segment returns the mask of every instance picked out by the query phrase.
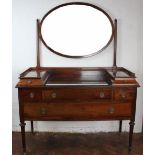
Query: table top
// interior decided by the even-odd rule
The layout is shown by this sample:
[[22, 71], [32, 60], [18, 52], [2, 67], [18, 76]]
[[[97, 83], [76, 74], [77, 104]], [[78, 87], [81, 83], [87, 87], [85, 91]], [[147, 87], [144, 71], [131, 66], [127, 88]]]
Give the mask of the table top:
[[[95, 85], [102, 86], [109, 86], [113, 84], [118, 85], [123, 84], [137, 85], [136, 81], [135, 80], [135, 74], [126, 69], [122, 67], [112, 68], [114, 67], [90, 67], [68, 68], [48, 67], [44, 67], [38, 68], [34, 67], [28, 69], [21, 74], [20, 75], [20, 82], [17, 87], [22, 84], [22, 86], [26, 86], [30, 85], [28, 84], [29, 80], [33, 80], [33, 83], [29, 84], [31, 85], [29, 86], [36, 85], [36, 82], [34, 82], [35, 79], [42, 81], [37, 84], [37, 85], [41, 86], [75, 86], [79, 85], [82, 86], [97, 86]], [[26, 84], [21, 80], [28, 80]]]

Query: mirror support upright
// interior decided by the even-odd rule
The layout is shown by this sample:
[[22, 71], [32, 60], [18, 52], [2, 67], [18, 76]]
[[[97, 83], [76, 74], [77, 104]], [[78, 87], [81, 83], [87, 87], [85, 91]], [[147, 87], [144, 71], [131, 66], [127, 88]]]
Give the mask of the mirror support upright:
[[36, 33], [37, 37], [37, 66], [35, 67], [40, 68], [40, 28], [39, 19], [37, 19], [36, 23], [37, 33], [36, 31], [37, 35]]
[[117, 19], [115, 19], [114, 22], [114, 48], [113, 61], [113, 74], [115, 78], [117, 71], [117, 60], [116, 62], [117, 58], [116, 60], [117, 54]]
[[113, 66], [115, 68], [117, 68], [116, 62], [117, 48], [117, 19], [115, 19], [114, 22], [114, 53]]

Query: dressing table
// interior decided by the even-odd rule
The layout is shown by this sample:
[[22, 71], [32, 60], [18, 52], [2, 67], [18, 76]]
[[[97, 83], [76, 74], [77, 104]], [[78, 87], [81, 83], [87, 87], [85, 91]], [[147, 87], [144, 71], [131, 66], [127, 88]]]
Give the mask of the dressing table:
[[[113, 20], [104, 10], [92, 4], [80, 2], [75, 2], [71, 3], [65, 3], [54, 8], [45, 14], [41, 20], [37, 20], [37, 63], [36, 67], [31, 67], [22, 73], [20, 74], [19, 81], [16, 86], [18, 89], [20, 122], [23, 148], [23, 153], [26, 154], [25, 127], [25, 121], [31, 121], [31, 130], [33, 134], [33, 121], [90, 121], [117, 120], [119, 123], [119, 132], [121, 132], [122, 124], [122, 120], [130, 120], [129, 127], [129, 151], [131, 151], [133, 130], [135, 122], [137, 88], [139, 85], [135, 79], [135, 74], [128, 70], [122, 67], [118, 67], [116, 64], [117, 48], [117, 19]], [[68, 68], [60, 67], [41, 67], [40, 62], [40, 44], [41, 42], [51, 51], [60, 56], [64, 56], [67, 59], [89, 59], [89, 57], [98, 54], [108, 47], [110, 43], [114, 43], [113, 58], [113, 66], [109, 67], [66, 67]]]

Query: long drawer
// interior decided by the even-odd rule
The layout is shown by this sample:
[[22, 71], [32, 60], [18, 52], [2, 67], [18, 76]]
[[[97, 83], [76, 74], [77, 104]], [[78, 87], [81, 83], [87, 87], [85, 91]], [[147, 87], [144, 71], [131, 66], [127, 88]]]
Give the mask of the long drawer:
[[89, 103], [49, 103], [51, 104], [45, 103], [36, 103], [38, 104], [26, 103], [24, 105], [24, 116], [27, 120], [31, 119], [38, 120], [100, 120], [108, 118], [127, 117], [131, 115], [131, 104], [129, 103], [119, 104], [115, 104], [103, 103], [105, 104], [99, 103], [91, 103], [87, 102]]
[[66, 100], [68, 101], [70, 100], [75, 102], [84, 101], [82, 100], [89, 101], [95, 100], [110, 101], [123, 103], [121, 102], [130, 102], [134, 101], [135, 97], [135, 89], [133, 88], [127, 88], [119, 87], [117, 88], [63, 88], [45, 89], [37, 89], [33, 88], [29, 89], [24, 89], [20, 90], [20, 98], [22, 102], [52, 102], [61, 101], [61, 102]]
[[76, 88], [65, 88], [61, 89], [57, 88], [58, 89], [54, 88], [56, 89], [51, 89], [43, 90], [43, 101], [48, 101], [46, 102], [50, 101], [48, 102], [59, 100], [75, 100], [73, 101], [80, 100], [86, 100], [84, 99], [88, 100], [97, 99], [108, 100], [112, 99], [112, 89], [108, 88], [78, 88], [80, 89]]
[[50, 102], [59, 100], [63, 101], [64, 100], [74, 100], [76, 103], [76, 101], [87, 100], [97, 99], [108, 100], [112, 100], [112, 89], [108, 88], [63, 88], [45, 89], [36, 89], [32, 88], [30, 89], [24, 89], [20, 91], [21, 101], [26, 102], [37, 102], [41, 101]]

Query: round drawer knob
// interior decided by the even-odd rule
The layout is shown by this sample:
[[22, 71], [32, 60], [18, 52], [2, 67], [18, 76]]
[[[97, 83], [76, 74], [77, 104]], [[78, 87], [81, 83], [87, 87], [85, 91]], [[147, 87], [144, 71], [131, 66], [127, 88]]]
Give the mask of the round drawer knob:
[[122, 100], [123, 99], [127, 98], [126, 97], [126, 96], [123, 92], [121, 95]]
[[116, 110], [112, 107], [111, 107], [108, 109], [108, 113], [113, 114], [115, 111]]
[[47, 113], [47, 109], [45, 108], [41, 108], [41, 112], [40, 110], [41, 115], [46, 115]]
[[34, 93], [31, 92], [29, 96], [30, 96], [31, 99], [35, 98], [34, 97]]
[[104, 92], [100, 92], [100, 98], [104, 98], [105, 96]]
[[33, 82], [30, 80], [28, 80], [27, 83], [30, 84]]
[[56, 93], [52, 93], [51, 96], [52, 98], [56, 98]]

